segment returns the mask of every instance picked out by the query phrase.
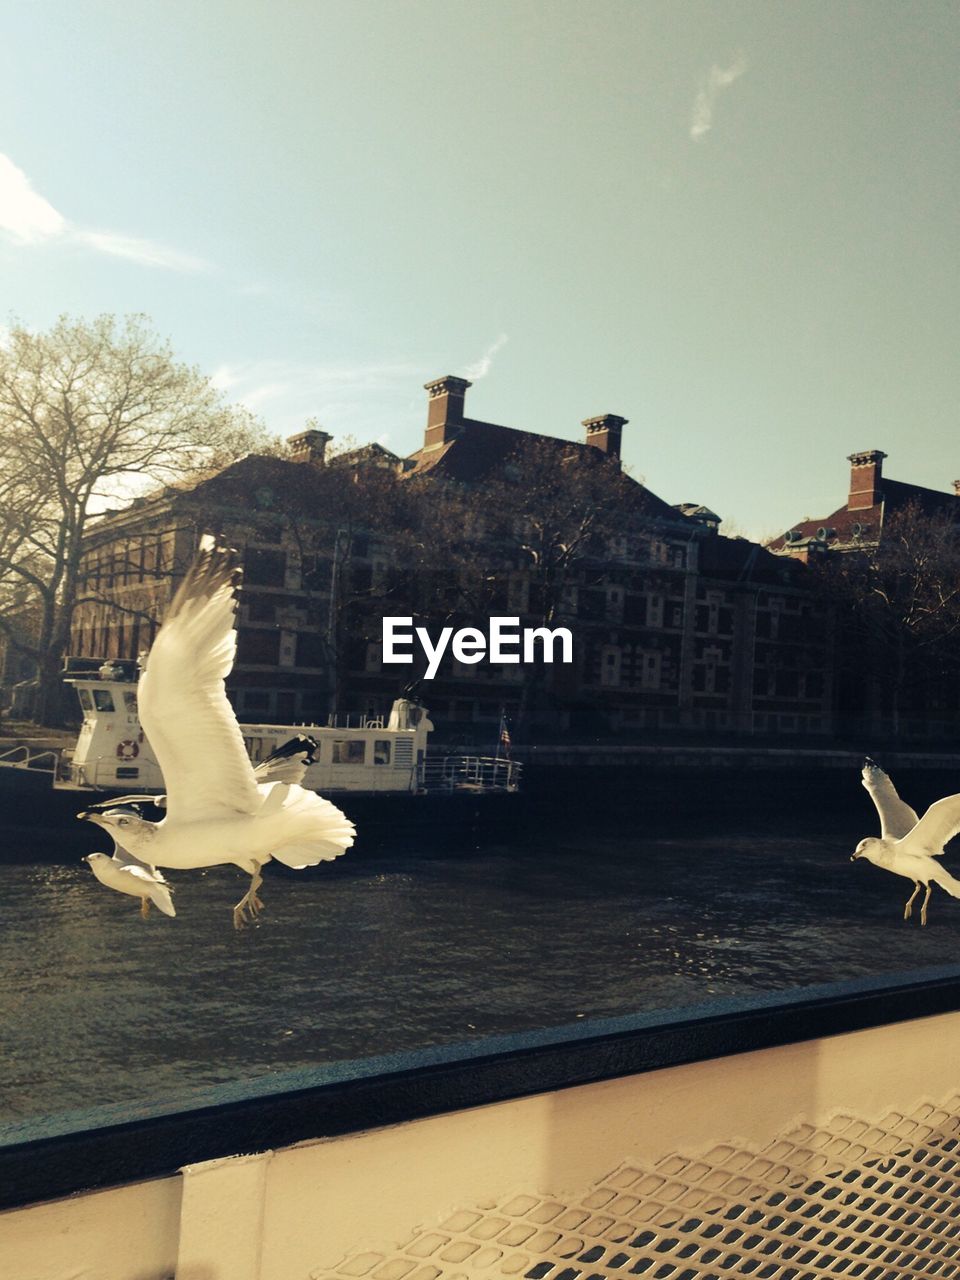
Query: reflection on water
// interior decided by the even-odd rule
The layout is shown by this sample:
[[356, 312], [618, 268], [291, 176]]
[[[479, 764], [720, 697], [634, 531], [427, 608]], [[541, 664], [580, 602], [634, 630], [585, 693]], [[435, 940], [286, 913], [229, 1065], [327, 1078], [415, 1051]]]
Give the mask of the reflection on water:
[[665, 840], [618, 834], [471, 851], [428, 857], [406, 852], [304, 876], [267, 876], [261, 922], [238, 935], [231, 926], [231, 906], [246, 889], [246, 877], [230, 869], [174, 874], [178, 917], [140, 920], [137, 902], [101, 888], [84, 866], [0, 866], [0, 1013], [5, 1050], [0, 1068], [0, 1120], [87, 1108], [107, 1100], [173, 1101], [194, 1087], [337, 1060], [603, 1016], [702, 1002], [712, 996], [781, 988], [951, 962], [960, 956], [960, 904], [936, 893], [927, 930], [901, 922], [909, 883], [849, 858], [848, 841], [769, 838]]

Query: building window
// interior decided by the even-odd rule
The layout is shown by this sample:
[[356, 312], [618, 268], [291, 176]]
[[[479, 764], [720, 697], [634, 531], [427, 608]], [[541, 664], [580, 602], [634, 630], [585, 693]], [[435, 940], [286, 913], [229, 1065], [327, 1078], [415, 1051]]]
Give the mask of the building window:
[[601, 659], [601, 685], [605, 687], [619, 687], [621, 682], [622, 652], [618, 647], [608, 646], [602, 650]]
[[371, 642], [367, 644], [366, 652], [365, 669], [368, 672], [377, 672], [381, 671], [383, 666], [382, 657], [382, 644], [379, 642]]
[[237, 662], [241, 665], [278, 665], [280, 653], [280, 634], [276, 631], [261, 631], [241, 628], [239, 635]]
[[260, 690], [244, 690], [242, 694], [242, 709], [246, 711], [267, 712], [271, 710], [271, 692]]
[[391, 749], [392, 745], [390, 740], [374, 740], [374, 766], [389, 766], [391, 762]]
[[659, 652], [641, 654], [640, 684], [642, 689], [656, 690], [660, 688], [661, 680], [662, 657]]
[[274, 597], [260, 593], [251, 592], [244, 595], [247, 612], [247, 619], [251, 622], [274, 622], [276, 618], [276, 605]]
[[285, 584], [286, 554], [281, 550], [272, 550], [248, 547], [244, 554], [244, 581], [251, 585], [276, 586], [281, 587]]
[[363, 765], [365, 758], [365, 741], [360, 739], [349, 739], [347, 740], [335, 740], [332, 745], [333, 749], [332, 759], [334, 764], [354, 765]]
[[327, 656], [327, 648], [324, 636], [314, 632], [298, 632], [296, 639], [296, 653], [295, 666], [304, 667], [320, 668], [326, 666]]

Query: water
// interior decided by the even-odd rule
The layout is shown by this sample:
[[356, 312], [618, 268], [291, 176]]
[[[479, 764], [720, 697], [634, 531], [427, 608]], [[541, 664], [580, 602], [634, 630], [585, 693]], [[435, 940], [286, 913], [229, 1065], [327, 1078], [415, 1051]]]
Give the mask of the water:
[[200, 1087], [339, 1060], [599, 1017], [674, 1007], [750, 991], [769, 991], [960, 961], [960, 905], [936, 890], [926, 930], [900, 919], [910, 884], [864, 863], [849, 863], [852, 835], [826, 829], [804, 838], [761, 833], [643, 838], [628, 824], [615, 830], [542, 834], [515, 847], [453, 848], [433, 856], [411, 846], [303, 876], [267, 876], [261, 922], [239, 934], [231, 926], [231, 910], [247, 881], [233, 869], [173, 874], [178, 918], [140, 920], [137, 903], [100, 887], [84, 865], [0, 867], [0, 1040], [0, 1123], [83, 1109], [108, 1101], [171, 1102]]

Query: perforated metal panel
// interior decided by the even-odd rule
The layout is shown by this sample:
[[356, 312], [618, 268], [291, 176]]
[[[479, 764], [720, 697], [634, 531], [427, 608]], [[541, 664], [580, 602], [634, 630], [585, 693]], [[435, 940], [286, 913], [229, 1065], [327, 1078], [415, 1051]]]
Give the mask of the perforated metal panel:
[[764, 1280], [823, 1280], [835, 1276], [872, 1280], [960, 1276], [960, 1095], [943, 1106], [921, 1105], [911, 1116], [893, 1112], [878, 1123], [842, 1113], [825, 1126], [799, 1125], [759, 1151], [722, 1143], [701, 1156], [668, 1155], [650, 1169], [628, 1160], [577, 1197], [556, 1198], [533, 1192], [514, 1192], [498, 1202], [465, 1206], [434, 1227], [416, 1229], [400, 1249], [368, 1248], [350, 1255], [335, 1269], [313, 1271], [312, 1280], [368, 1277], [372, 1280], [471, 1280], [483, 1277], [527, 1277], [531, 1280], [606, 1280], [610, 1277], [642, 1276], [650, 1280], [717, 1280], [742, 1275]]

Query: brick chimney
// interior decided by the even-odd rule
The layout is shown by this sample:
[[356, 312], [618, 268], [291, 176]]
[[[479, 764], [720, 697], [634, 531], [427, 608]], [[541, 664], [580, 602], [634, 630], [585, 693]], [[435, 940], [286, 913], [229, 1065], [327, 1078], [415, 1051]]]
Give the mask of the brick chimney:
[[459, 435], [464, 419], [464, 403], [466, 390], [472, 385], [468, 380], [450, 375], [423, 384], [428, 392], [428, 416], [424, 442], [425, 448], [442, 445]]
[[291, 460], [300, 463], [311, 463], [319, 467], [324, 464], [326, 447], [332, 436], [323, 430], [312, 428], [286, 438]]
[[848, 458], [851, 464], [850, 486], [847, 507], [848, 511], [865, 510], [878, 504], [881, 500], [882, 461], [887, 455], [878, 449], [850, 454]]
[[596, 448], [619, 463], [621, 451], [621, 432], [628, 419], [610, 413], [583, 420], [582, 424], [586, 430], [586, 443]]

